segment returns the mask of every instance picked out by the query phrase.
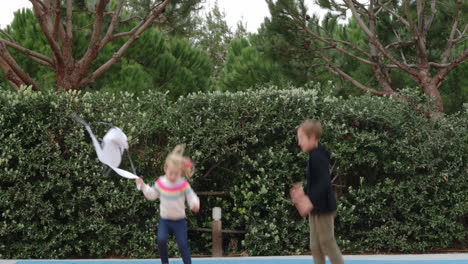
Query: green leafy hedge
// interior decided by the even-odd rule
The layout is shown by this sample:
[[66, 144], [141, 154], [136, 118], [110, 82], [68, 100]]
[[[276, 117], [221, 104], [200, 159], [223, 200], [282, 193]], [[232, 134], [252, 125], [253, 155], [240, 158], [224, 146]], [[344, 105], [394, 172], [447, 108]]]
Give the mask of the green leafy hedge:
[[[138, 171], [149, 183], [161, 174], [164, 157], [175, 144], [186, 143], [188, 153], [195, 161], [197, 172], [191, 182], [196, 191], [225, 191], [222, 196], [202, 196], [202, 212], [197, 215], [188, 213], [189, 227], [210, 227], [212, 206], [221, 206], [223, 210], [223, 228], [247, 231], [245, 235], [225, 234], [225, 252], [244, 252], [254, 255], [296, 254], [308, 251], [308, 222], [299, 217], [288, 198], [288, 190], [291, 183], [304, 180], [306, 155], [300, 153], [296, 141], [296, 127], [304, 118], [320, 118], [326, 130], [322, 141], [332, 153], [332, 172], [340, 199], [336, 223], [336, 234], [341, 248], [354, 251], [416, 252], [452, 247], [466, 247], [467, 156], [466, 113], [429, 120], [408, 104], [400, 104], [390, 99], [367, 96], [345, 99], [330, 96], [318, 84], [303, 89], [290, 87], [280, 90], [274, 87], [260, 90], [234, 93], [199, 93], [183, 97], [171, 104], [163, 94], [150, 92], [137, 97], [131, 94], [87, 93], [36, 93], [26, 89], [18, 93], [0, 91], [0, 258], [49, 258], [156, 257], [156, 227], [158, 219], [158, 204], [146, 201], [131, 182], [114, 174], [104, 175], [92, 147], [89, 137], [83, 127], [70, 119], [69, 115], [75, 112], [89, 122], [104, 121], [120, 127], [129, 137], [130, 151]], [[211, 248], [210, 233], [189, 231], [192, 254], [209, 254]], [[95, 134], [102, 136], [109, 127], [93, 122]], [[171, 240], [171, 255], [178, 255], [175, 243]], [[130, 169], [128, 161], [121, 166]], [[417, 102], [421, 97], [411, 96]]]

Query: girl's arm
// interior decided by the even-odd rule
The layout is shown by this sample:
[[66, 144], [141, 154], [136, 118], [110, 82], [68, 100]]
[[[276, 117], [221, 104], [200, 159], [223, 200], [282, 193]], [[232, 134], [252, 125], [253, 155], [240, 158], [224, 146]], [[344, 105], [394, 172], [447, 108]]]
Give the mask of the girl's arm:
[[159, 192], [154, 186], [152, 187], [144, 183], [144, 182], [141, 178], [137, 178], [136, 180], [136, 184], [139, 189], [142, 190], [145, 197], [147, 199], [152, 201], [157, 199], [158, 198], [160, 194]]
[[195, 212], [196, 213], [199, 211], [200, 207], [200, 202], [198, 197], [191, 187], [189, 187], [185, 192], [186, 197], [191, 210]]
[[150, 187], [150, 186], [145, 184], [145, 185], [142, 190], [144, 195], [146, 198], [147, 199], [153, 201], [159, 198], [160, 193], [159, 192], [154, 186]]

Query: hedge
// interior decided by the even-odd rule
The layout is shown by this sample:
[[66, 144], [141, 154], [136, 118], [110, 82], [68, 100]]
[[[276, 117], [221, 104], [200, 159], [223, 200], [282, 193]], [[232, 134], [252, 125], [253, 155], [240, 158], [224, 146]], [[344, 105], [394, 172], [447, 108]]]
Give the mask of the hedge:
[[[159, 256], [156, 247], [156, 229], [159, 208], [158, 203], [146, 201], [131, 182], [114, 174], [102, 175], [103, 167], [97, 159], [88, 135], [83, 127], [69, 118], [70, 114], [77, 113], [92, 124], [95, 134], [102, 136], [108, 127], [96, 121], [109, 122], [119, 127], [129, 136], [130, 152], [138, 172], [149, 183], [161, 175], [164, 157], [173, 146], [184, 142], [198, 169], [191, 183], [196, 192], [223, 191], [222, 196], [202, 196], [202, 211], [197, 215], [188, 212], [189, 228], [210, 227], [212, 206], [221, 206], [223, 211], [223, 229], [246, 230], [246, 235], [225, 235], [225, 252], [258, 255], [300, 254], [308, 251], [308, 222], [297, 215], [288, 198], [287, 191], [293, 182], [304, 181], [306, 156], [298, 150], [295, 127], [305, 118], [322, 119], [325, 133], [322, 142], [332, 153], [332, 176], [340, 197], [335, 229], [339, 244], [342, 250], [384, 252], [422, 252], [430, 250], [457, 247], [466, 248], [467, 186], [467, 113], [429, 119], [417, 111], [412, 103], [423, 104], [417, 95], [408, 95], [408, 103], [399, 103], [387, 97], [362, 96], [345, 99], [331, 96], [318, 83], [303, 88], [287, 87], [269, 87], [259, 90], [233, 93], [225, 92], [199, 93], [182, 97], [176, 102], [169, 102], [164, 94], [149, 92], [138, 97], [128, 93], [114, 94], [102, 92], [89, 93], [39, 92], [24, 89], [19, 92], [0, 91], [0, 189], [0, 258], [91, 258], [124, 257], [153, 258]], [[210, 254], [211, 234], [189, 231], [192, 254]], [[171, 241], [171, 255], [178, 256], [175, 242]], [[126, 161], [120, 166], [129, 170], [130, 166]]]

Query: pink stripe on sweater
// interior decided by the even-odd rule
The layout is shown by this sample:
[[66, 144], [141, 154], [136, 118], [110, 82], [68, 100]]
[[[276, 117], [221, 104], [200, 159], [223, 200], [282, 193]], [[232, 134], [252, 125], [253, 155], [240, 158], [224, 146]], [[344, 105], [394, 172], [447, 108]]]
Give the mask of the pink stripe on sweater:
[[156, 180], [156, 185], [162, 190], [166, 192], [178, 192], [183, 190], [187, 188], [189, 184], [185, 179], [182, 183], [175, 186], [168, 186], [164, 185], [164, 184], [160, 178], [158, 178], [157, 182]]

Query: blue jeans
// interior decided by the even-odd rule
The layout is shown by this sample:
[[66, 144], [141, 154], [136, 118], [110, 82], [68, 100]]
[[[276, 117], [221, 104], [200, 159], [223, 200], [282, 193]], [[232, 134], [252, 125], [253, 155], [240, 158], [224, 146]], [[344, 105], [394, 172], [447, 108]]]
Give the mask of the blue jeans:
[[185, 219], [177, 220], [172, 220], [164, 219], [160, 218], [159, 222], [158, 229], [157, 241], [162, 264], [168, 264], [168, 250], [167, 243], [170, 233], [174, 233], [184, 264], [191, 264], [191, 258], [188, 241], [187, 224]]

